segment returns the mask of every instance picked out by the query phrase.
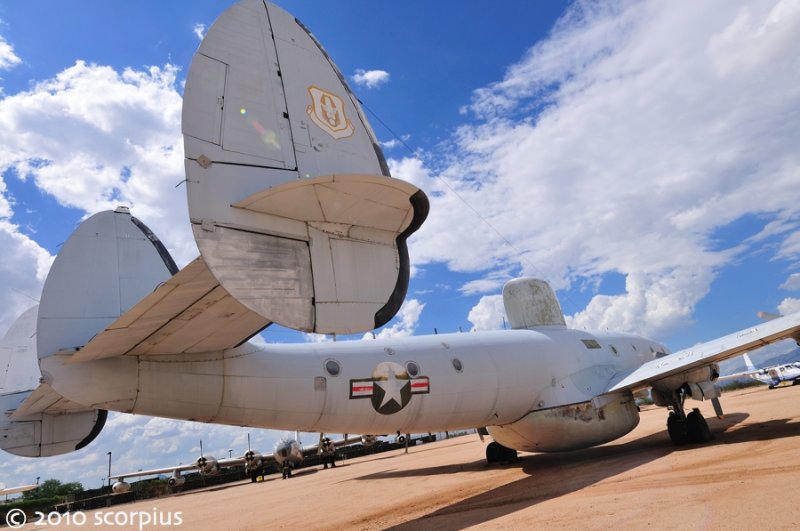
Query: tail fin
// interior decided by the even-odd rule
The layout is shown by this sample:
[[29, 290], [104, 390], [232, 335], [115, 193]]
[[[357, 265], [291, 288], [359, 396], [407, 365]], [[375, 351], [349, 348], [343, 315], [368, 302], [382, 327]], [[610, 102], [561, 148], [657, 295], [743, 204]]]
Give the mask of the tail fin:
[[743, 359], [745, 363], [748, 370], [754, 372], [758, 370], [754, 365], [751, 360], [747, 352], [746, 354], [743, 354]]
[[62, 247], [51, 268], [44, 285], [40, 306], [23, 314], [8, 333], [0, 351], [6, 362], [5, 373], [0, 379], [0, 410], [7, 415], [0, 419], [0, 448], [13, 454], [34, 457], [56, 455], [80, 449], [94, 439], [104, 426], [108, 412], [65, 399], [55, 388], [66, 382], [48, 373], [42, 375], [38, 361], [46, 365], [49, 358], [59, 352], [80, 347], [177, 270], [164, 247], [146, 227], [130, 215], [127, 208], [122, 207], [113, 212], [101, 212], [83, 222]]
[[115, 211], [106, 211], [94, 215], [80, 224], [60, 250], [49, 272], [43, 288], [38, 317], [37, 348], [40, 359], [53, 355], [62, 350], [74, 349], [84, 345], [94, 336], [177, 271], [177, 267], [162, 244], [145, 225], [131, 215], [126, 207], [120, 207]]
[[40, 384], [41, 375], [36, 350], [36, 323], [39, 306], [35, 306], [21, 315], [0, 342], [0, 409], [5, 415], [0, 418], [0, 449], [19, 456], [36, 457], [56, 455], [80, 449], [94, 439], [101, 430], [106, 420], [106, 411], [90, 409], [65, 400], [46, 384]]
[[225, 11], [208, 31], [191, 64], [185, 87], [182, 122], [185, 147], [188, 202], [194, 234], [202, 257], [220, 284], [245, 306], [270, 321], [299, 330], [326, 333], [351, 333], [369, 330], [388, 322], [398, 310], [407, 292], [409, 268], [406, 240], [426, 218], [429, 204], [423, 192], [411, 184], [391, 178], [383, 155], [355, 96], [332, 61], [309, 31], [288, 13], [262, 0], [244, 0]]

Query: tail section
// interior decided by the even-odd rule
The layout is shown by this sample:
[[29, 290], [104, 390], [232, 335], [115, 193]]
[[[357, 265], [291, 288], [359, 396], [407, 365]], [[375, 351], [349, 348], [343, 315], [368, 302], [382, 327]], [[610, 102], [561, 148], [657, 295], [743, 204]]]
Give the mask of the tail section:
[[106, 411], [92, 410], [65, 400], [46, 384], [40, 384], [41, 373], [39, 369], [36, 348], [36, 326], [38, 305], [23, 313], [12, 326], [0, 343], [0, 410], [5, 414], [0, 419], [0, 449], [19, 456], [36, 457], [56, 455], [80, 449], [94, 439], [103, 427], [106, 419]]
[[73, 350], [87, 344], [89, 340], [177, 271], [175, 264], [162, 244], [145, 225], [131, 215], [126, 207], [121, 207], [114, 211], [106, 211], [93, 215], [79, 226], [61, 248], [49, 272], [43, 288], [38, 317], [37, 344], [39, 359], [45, 358], [64, 350]]
[[743, 355], [743, 359], [745, 363], [748, 370], [754, 372], [758, 371], [758, 370], [754, 365], [751, 360], [747, 352]]
[[429, 204], [423, 192], [411, 184], [391, 178], [379, 145], [346, 81], [314, 37], [290, 14], [262, 0], [244, 0], [224, 12], [209, 30], [190, 66], [185, 89], [182, 123], [185, 146], [188, 201], [193, 231], [202, 257], [220, 284], [246, 307], [270, 321], [296, 329], [324, 333], [350, 333], [369, 330], [386, 323], [398, 311], [407, 290], [409, 267], [406, 238], [420, 226], [427, 214]]
[[[81, 224], [62, 247], [51, 268], [44, 286], [40, 306], [24, 313], [9, 331], [0, 347], [0, 407], [5, 416], [0, 418], [0, 448], [16, 455], [35, 457], [57, 455], [82, 448], [99, 434], [106, 420], [107, 411], [66, 399], [54, 388], [65, 383], [53, 374], [40, 371], [39, 361], [46, 365], [47, 359], [61, 352], [78, 349], [177, 270], [163, 246], [143, 224], [131, 216], [125, 207], [115, 211], [96, 214]], [[84, 375], [83, 384], [102, 385], [98, 378]]]

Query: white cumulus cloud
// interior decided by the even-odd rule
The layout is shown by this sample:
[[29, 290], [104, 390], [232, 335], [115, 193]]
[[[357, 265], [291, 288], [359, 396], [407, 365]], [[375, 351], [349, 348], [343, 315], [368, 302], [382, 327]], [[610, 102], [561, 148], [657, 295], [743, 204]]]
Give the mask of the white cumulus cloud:
[[[624, 275], [626, 292], [615, 296], [599, 295], [569, 318], [574, 326], [609, 328], [660, 336], [688, 323], [698, 301], [705, 296], [718, 271], [733, 259], [759, 250], [764, 238], [772, 238], [775, 257], [796, 257], [800, 251], [800, 239], [790, 227], [800, 214], [800, 86], [797, 82], [800, 41], [793, 37], [800, 27], [800, 4], [791, 1], [731, 2], [719, 0], [686, 9], [674, 3], [582, 2], [573, 4], [548, 38], [535, 46], [497, 82], [476, 91], [470, 108], [478, 121], [458, 129], [449, 152], [436, 162], [420, 157], [414, 165], [408, 160], [394, 163], [423, 183], [431, 201], [430, 217], [411, 241], [411, 254], [417, 264], [444, 262], [455, 271], [481, 272], [488, 281], [501, 270], [548, 279], [556, 289], [590, 283], [608, 273]], [[721, 248], [715, 240], [716, 231], [745, 216], [763, 221], [765, 234]], [[731, 68], [732, 59], [747, 59]]]
[[12, 45], [7, 42], [4, 38], [0, 36], [0, 70], [7, 70], [21, 63], [21, 59], [16, 54]]
[[363, 86], [369, 89], [375, 88], [388, 83], [390, 77], [389, 73], [383, 70], [371, 70], [367, 71], [362, 69], [357, 69], [351, 78], [356, 85]]

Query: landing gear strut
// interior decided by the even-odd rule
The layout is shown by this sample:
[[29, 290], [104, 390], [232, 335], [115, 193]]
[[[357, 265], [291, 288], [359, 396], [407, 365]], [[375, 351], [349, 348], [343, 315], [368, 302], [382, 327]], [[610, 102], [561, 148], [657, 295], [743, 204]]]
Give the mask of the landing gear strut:
[[670, 438], [674, 444], [679, 446], [689, 443], [702, 443], [707, 442], [713, 439], [712, 435], [706, 421], [700, 412], [696, 407], [687, 415], [684, 410], [684, 402], [686, 397], [686, 393], [684, 389], [680, 389], [675, 395], [671, 405], [672, 411], [670, 411], [667, 423], [667, 428]]
[[506, 464], [510, 464], [518, 459], [517, 451], [503, 446], [498, 443], [493, 441], [486, 446], [486, 458], [489, 465], [502, 462]]

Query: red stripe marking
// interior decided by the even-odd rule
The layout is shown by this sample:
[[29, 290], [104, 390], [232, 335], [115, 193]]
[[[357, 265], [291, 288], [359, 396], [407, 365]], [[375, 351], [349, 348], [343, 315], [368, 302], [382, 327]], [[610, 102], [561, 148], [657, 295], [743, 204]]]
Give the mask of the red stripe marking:
[[374, 388], [373, 387], [372, 385], [355, 385], [355, 383], [352, 387], [352, 391], [355, 392], [366, 391], [370, 391]]

